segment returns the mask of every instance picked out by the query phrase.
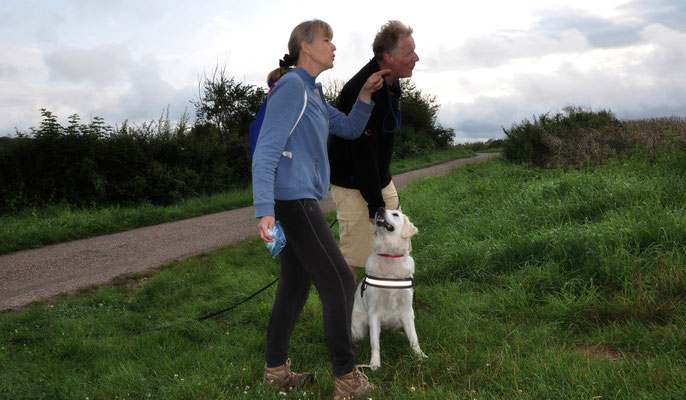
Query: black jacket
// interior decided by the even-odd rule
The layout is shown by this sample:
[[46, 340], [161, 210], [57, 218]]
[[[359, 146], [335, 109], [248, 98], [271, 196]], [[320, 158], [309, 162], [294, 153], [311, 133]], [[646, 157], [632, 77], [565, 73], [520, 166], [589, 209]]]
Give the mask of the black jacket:
[[[331, 174], [331, 184], [347, 188], [360, 190], [362, 196], [367, 202], [371, 219], [378, 207], [386, 207], [380, 190], [391, 182], [390, 165], [395, 139], [395, 133], [398, 128], [395, 118], [399, 117], [401, 90], [397, 80], [390, 88], [384, 83], [383, 87], [371, 95], [375, 105], [364, 132], [359, 138], [351, 141], [343, 139], [330, 135], [328, 142], [328, 151]], [[373, 58], [369, 63], [362, 68], [355, 76], [346, 83], [341, 92], [338, 107], [344, 113], [349, 113], [358, 96], [361, 89], [370, 75], [380, 70], [378, 62]]]

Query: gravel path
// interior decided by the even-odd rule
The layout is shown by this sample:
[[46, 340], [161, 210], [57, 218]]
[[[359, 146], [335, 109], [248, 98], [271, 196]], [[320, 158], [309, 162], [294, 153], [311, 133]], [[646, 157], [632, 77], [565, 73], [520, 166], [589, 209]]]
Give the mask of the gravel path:
[[[253, 206], [114, 234], [52, 245], [37, 249], [18, 252], [0, 256], [0, 310], [20, 307], [34, 301], [73, 291], [94, 284], [106, 282], [118, 276], [146, 270], [173, 260], [182, 259], [223, 246], [238, 242], [257, 233]], [[464, 164], [483, 161], [498, 154], [486, 153], [471, 158], [456, 160], [428, 168], [396, 175], [393, 180], [398, 189], [417, 178], [445, 174], [448, 170]], [[334, 210], [330, 192], [320, 203], [325, 211]]]

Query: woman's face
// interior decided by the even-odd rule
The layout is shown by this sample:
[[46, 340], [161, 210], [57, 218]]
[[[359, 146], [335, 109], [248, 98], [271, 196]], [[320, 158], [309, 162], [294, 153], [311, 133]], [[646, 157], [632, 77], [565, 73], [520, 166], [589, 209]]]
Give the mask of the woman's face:
[[332, 43], [331, 38], [325, 35], [320, 31], [314, 38], [311, 44], [309, 44], [311, 51], [311, 56], [314, 63], [321, 68], [321, 71], [327, 70], [333, 67], [333, 63], [335, 55], [336, 46]]

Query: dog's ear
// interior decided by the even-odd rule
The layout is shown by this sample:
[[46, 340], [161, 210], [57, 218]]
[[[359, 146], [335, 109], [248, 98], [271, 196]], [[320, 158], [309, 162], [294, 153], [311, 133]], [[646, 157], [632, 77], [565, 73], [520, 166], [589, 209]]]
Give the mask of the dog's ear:
[[403, 216], [404, 220], [403, 223], [403, 227], [401, 233], [401, 237], [405, 238], [409, 238], [419, 232], [418, 231], [418, 230], [414, 225], [408, 218], [407, 216]]

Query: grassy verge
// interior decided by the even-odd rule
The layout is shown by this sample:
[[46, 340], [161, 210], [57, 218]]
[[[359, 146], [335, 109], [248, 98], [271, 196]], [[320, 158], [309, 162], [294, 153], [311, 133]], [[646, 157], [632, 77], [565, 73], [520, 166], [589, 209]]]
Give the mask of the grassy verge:
[[[415, 360], [402, 331], [382, 333], [382, 369], [367, 373], [372, 381], [386, 385], [389, 393], [370, 397], [401, 399], [680, 399], [686, 397], [686, 190], [683, 166], [624, 161], [583, 171], [534, 170], [494, 160], [457, 169], [444, 176], [420, 181], [401, 190], [405, 209], [421, 232], [413, 238], [417, 296], [427, 306], [416, 309], [416, 323], [420, 342], [429, 359]], [[333, 385], [322, 331], [321, 306], [313, 289], [291, 339], [291, 354], [296, 369], [314, 371], [318, 382], [312, 387], [280, 393], [261, 387], [265, 331], [274, 291], [273, 287], [231, 312], [198, 323], [185, 321], [225, 308], [271, 282], [278, 274], [278, 265], [257, 238], [203, 255], [163, 266], [159, 270], [30, 307], [24, 311], [0, 313], [0, 398], [25, 399], [149, 399], [181, 399], [254, 398], [277, 399], [330, 398]], [[359, 362], [366, 363], [371, 353], [367, 341], [358, 343]], [[132, 332], [175, 323], [176, 328], [137, 335]]]
[[[137, 207], [114, 207], [87, 209], [73, 209], [68, 206], [53, 206], [43, 209], [30, 209], [15, 215], [0, 216], [0, 254], [38, 247], [46, 245], [112, 233], [224, 211], [252, 205], [252, 189], [237, 189], [225, 193], [204, 196], [187, 200], [171, 206], [159, 206], [145, 205]], [[470, 157], [476, 155], [472, 150], [443, 150], [427, 155], [399, 161], [392, 166], [393, 173], [400, 173], [446, 162], [454, 159]]]
[[397, 160], [393, 161], [391, 167], [392, 174], [397, 174], [420, 169], [457, 159], [473, 157], [477, 154], [472, 150], [464, 148], [455, 147], [455, 148], [434, 152], [426, 155]]
[[73, 209], [68, 206], [51, 206], [44, 209], [36, 209], [26, 210], [18, 214], [0, 216], [0, 254], [78, 239], [119, 232], [141, 227], [154, 225], [247, 206], [252, 204], [252, 189], [237, 189], [225, 193], [203, 196], [169, 206], [160, 206], [146, 205], [135, 207], [113, 207], [86, 209]]

